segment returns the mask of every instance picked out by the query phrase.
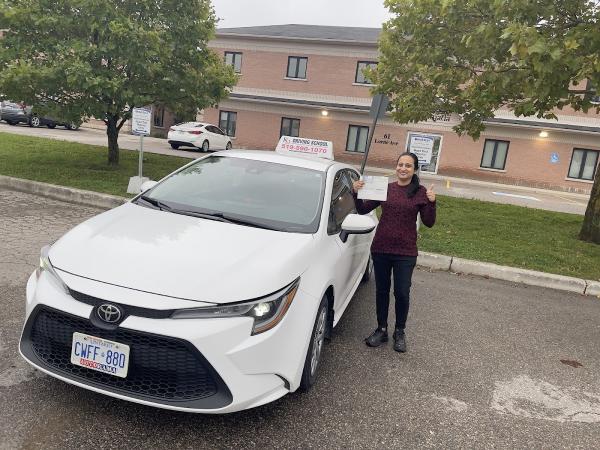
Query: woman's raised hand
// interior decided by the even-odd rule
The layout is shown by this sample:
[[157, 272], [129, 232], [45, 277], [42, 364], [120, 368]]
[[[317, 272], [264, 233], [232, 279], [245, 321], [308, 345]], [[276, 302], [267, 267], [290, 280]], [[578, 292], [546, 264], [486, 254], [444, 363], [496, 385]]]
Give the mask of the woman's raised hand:
[[356, 180], [358, 181], [353, 181], [353, 190], [356, 194], [364, 185], [364, 181], [360, 180]]
[[432, 184], [426, 191], [426, 195], [429, 201], [431, 202], [435, 202], [436, 196], [435, 192], [434, 191], [434, 185]]

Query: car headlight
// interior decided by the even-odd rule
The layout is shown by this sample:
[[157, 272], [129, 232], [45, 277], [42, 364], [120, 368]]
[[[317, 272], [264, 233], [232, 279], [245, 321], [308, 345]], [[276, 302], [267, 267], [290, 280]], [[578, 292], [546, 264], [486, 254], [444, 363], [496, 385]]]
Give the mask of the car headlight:
[[248, 316], [254, 319], [252, 335], [255, 335], [271, 329], [277, 325], [282, 319], [288, 310], [297, 292], [300, 280], [298, 277], [294, 282], [273, 294], [263, 298], [245, 302], [207, 307], [177, 310], [173, 313], [171, 318], [180, 319], [218, 318]]
[[36, 270], [36, 278], [39, 279], [42, 273], [45, 272], [48, 274], [51, 280], [55, 285], [57, 287], [66, 293], [69, 293], [69, 289], [56, 272], [52, 265], [48, 256], [50, 248], [50, 246], [49, 245], [42, 247], [40, 254], [39, 266]]

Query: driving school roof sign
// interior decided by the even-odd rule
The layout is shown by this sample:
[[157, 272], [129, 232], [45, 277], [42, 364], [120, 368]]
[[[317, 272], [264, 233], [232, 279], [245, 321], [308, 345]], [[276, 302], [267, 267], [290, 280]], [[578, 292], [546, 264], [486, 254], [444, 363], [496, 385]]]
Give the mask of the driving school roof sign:
[[328, 141], [319, 140], [286, 136], [282, 136], [280, 139], [275, 151], [281, 154], [296, 155], [300, 154], [320, 157], [332, 160], [334, 159], [332, 142]]

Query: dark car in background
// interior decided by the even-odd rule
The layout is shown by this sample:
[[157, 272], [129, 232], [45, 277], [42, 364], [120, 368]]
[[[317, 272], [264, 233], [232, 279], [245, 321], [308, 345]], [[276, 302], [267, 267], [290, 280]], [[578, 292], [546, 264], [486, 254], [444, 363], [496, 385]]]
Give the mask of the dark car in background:
[[0, 103], [0, 120], [4, 120], [10, 125], [15, 125], [19, 123], [25, 123], [32, 127], [46, 126], [51, 129], [57, 126], [64, 126], [66, 129], [73, 130], [79, 129], [80, 123], [64, 121], [44, 116], [40, 116], [36, 114], [32, 107], [6, 100]]

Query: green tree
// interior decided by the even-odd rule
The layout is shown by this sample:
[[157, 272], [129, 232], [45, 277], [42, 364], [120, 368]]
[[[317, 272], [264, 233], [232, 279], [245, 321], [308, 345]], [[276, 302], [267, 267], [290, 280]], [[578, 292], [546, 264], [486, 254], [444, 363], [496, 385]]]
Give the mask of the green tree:
[[92, 116], [105, 121], [108, 140], [108, 161], [112, 166], [119, 163], [118, 133], [131, 115], [131, 108], [152, 104], [163, 104], [181, 117], [194, 116], [198, 109], [212, 105], [227, 95], [228, 90], [235, 82], [235, 75], [206, 44], [214, 36], [215, 18], [210, 0], [0, 0], [0, 29], [7, 29], [0, 43], [0, 91], [12, 100], [37, 105], [39, 111], [73, 120]]
[[[565, 107], [598, 113], [599, 107], [590, 103], [590, 92], [585, 90], [589, 80], [593, 86], [600, 86], [600, 9], [597, 0], [385, 0], [393, 16], [385, 25], [380, 42], [381, 59], [376, 72], [372, 74], [378, 86], [377, 91], [390, 95], [394, 119], [400, 123], [415, 122], [430, 119], [437, 112], [460, 114], [461, 121], [454, 131], [477, 139], [484, 128], [484, 121], [494, 116], [494, 111], [501, 107], [509, 108], [518, 116], [536, 116], [540, 118], [556, 119], [555, 112]], [[600, 170], [597, 170], [579, 239], [600, 244]]]

